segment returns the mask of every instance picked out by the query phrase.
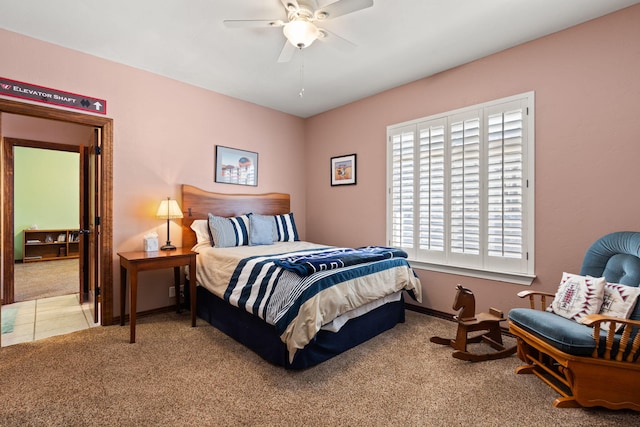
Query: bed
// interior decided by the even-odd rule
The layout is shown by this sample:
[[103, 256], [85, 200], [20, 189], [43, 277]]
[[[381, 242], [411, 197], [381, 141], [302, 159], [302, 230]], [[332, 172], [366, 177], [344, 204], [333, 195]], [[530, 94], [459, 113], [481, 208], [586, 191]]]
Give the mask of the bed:
[[[334, 248], [298, 240], [288, 194], [276, 193], [253, 195], [240, 195], [213, 193], [185, 184], [182, 188], [183, 220], [182, 231], [183, 247], [193, 247], [198, 252], [197, 269], [197, 315], [272, 363], [290, 369], [306, 369], [327, 360], [405, 321], [404, 300], [407, 295], [421, 301], [421, 284], [405, 258], [391, 248], [370, 247], [357, 250], [358, 254], [342, 259], [355, 260], [364, 249], [366, 261], [360, 260], [334, 268], [321, 264], [317, 271], [300, 272], [300, 261], [337, 252], [353, 251], [352, 249]], [[250, 229], [252, 241], [259, 235], [260, 222], [274, 217], [272, 243], [246, 245]], [[218, 232], [214, 221], [233, 222], [234, 237]], [[227, 237], [236, 239], [236, 244], [230, 243], [212, 247], [209, 240], [223, 242]], [[214, 224], [206, 231], [202, 230], [203, 224]]]

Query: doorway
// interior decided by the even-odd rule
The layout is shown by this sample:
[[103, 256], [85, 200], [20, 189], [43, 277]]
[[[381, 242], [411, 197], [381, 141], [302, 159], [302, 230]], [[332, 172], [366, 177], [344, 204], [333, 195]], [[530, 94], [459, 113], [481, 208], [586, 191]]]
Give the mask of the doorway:
[[113, 123], [112, 119], [2, 99], [0, 99], [0, 139], [2, 143], [3, 168], [2, 175], [2, 219], [0, 228], [2, 232], [2, 253], [0, 274], [2, 279], [2, 304], [13, 300], [12, 287], [6, 285], [13, 282], [14, 276], [14, 201], [8, 185], [13, 171], [5, 166], [5, 159], [10, 155], [8, 151], [9, 146], [2, 137], [2, 114], [6, 113], [90, 126], [97, 129], [96, 134], [100, 141], [100, 160], [97, 164], [99, 168], [96, 173], [98, 180], [96, 184], [98, 208], [95, 219], [100, 224], [93, 242], [95, 252], [96, 282], [100, 294], [96, 294], [100, 313], [100, 324], [109, 325], [113, 323], [113, 288], [112, 211], [112, 147]]
[[41, 127], [48, 132], [60, 134], [57, 139], [68, 139], [71, 145], [11, 138], [5, 137], [5, 142], [14, 145], [13, 157], [14, 233], [14, 303], [72, 294], [82, 294], [79, 256], [80, 196], [80, 144], [87, 142], [94, 128], [81, 126], [71, 134], [62, 134], [50, 125], [50, 121], [28, 118], [27, 122]]

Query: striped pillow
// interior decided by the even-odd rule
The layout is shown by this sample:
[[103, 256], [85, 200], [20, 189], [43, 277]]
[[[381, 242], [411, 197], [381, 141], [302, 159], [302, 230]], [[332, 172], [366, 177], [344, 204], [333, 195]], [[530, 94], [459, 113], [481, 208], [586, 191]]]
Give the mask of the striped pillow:
[[225, 218], [209, 214], [208, 217], [209, 227], [213, 240], [214, 246], [219, 248], [248, 245], [249, 240], [249, 220], [247, 215], [243, 215], [238, 217]]
[[275, 225], [273, 239], [276, 242], [284, 242], [299, 241], [299, 237], [295, 223], [293, 213], [281, 215], [274, 215]]

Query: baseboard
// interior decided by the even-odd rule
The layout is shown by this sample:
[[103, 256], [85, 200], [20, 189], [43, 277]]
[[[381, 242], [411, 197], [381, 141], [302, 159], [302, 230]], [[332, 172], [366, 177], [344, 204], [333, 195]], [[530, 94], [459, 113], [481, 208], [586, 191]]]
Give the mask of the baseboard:
[[[143, 317], [158, 314], [170, 312], [172, 311], [175, 312], [176, 308], [175, 304], [172, 305], [155, 309], [143, 311], [136, 311], [136, 320], [137, 320]], [[112, 325], [120, 325], [120, 316], [114, 316], [113, 320]], [[129, 319], [129, 314], [125, 314], [125, 323], [128, 323]], [[184, 308], [182, 310], [187, 312], [190, 310]]]
[[[453, 314], [448, 313], [416, 305], [408, 303], [404, 305], [406, 309], [434, 317], [450, 321], [452, 322], [456, 322]], [[502, 333], [510, 337], [514, 337], [514, 335], [510, 333], [507, 326], [501, 326]]]
[[443, 312], [436, 310], [408, 303], [405, 305], [406, 309], [435, 317], [440, 318], [445, 320], [454, 321], [453, 317], [454, 315], [449, 313]]
[[[428, 308], [407, 303], [404, 307], [408, 310], [453, 322], [455, 322], [453, 314], [448, 313]], [[175, 311], [175, 305], [171, 305], [169, 306], [163, 307], [145, 311], [137, 312], [136, 317], [138, 319], [145, 316]], [[113, 321], [112, 325], [120, 325], [120, 316], [116, 316]], [[513, 337], [513, 335], [509, 333], [508, 328], [504, 327], [501, 327], [503, 333]], [[127, 323], [129, 319], [129, 315], [125, 314], [125, 323]], [[187, 311], [187, 309], [182, 309]]]

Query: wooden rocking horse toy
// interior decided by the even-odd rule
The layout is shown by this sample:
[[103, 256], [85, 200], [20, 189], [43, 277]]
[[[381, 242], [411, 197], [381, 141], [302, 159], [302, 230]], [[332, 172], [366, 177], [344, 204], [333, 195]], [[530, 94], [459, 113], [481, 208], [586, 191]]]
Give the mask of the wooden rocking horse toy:
[[[457, 284], [457, 291], [453, 306], [453, 310], [459, 310], [458, 314], [453, 318], [459, 323], [455, 340], [439, 337], [430, 337], [431, 342], [443, 345], [449, 345], [456, 350], [452, 355], [456, 359], [475, 362], [503, 358], [515, 353], [516, 346], [506, 348], [503, 344], [501, 331], [499, 323], [505, 320], [502, 311], [493, 308], [487, 313], [481, 313], [475, 314], [475, 298], [472, 291]], [[467, 351], [467, 344], [484, 342], [490, 345], [497, 352], [482, 354], [475, 354]], [[477, 331], [488, 331], [477, 336], [469, 337], [468, 333]]]

